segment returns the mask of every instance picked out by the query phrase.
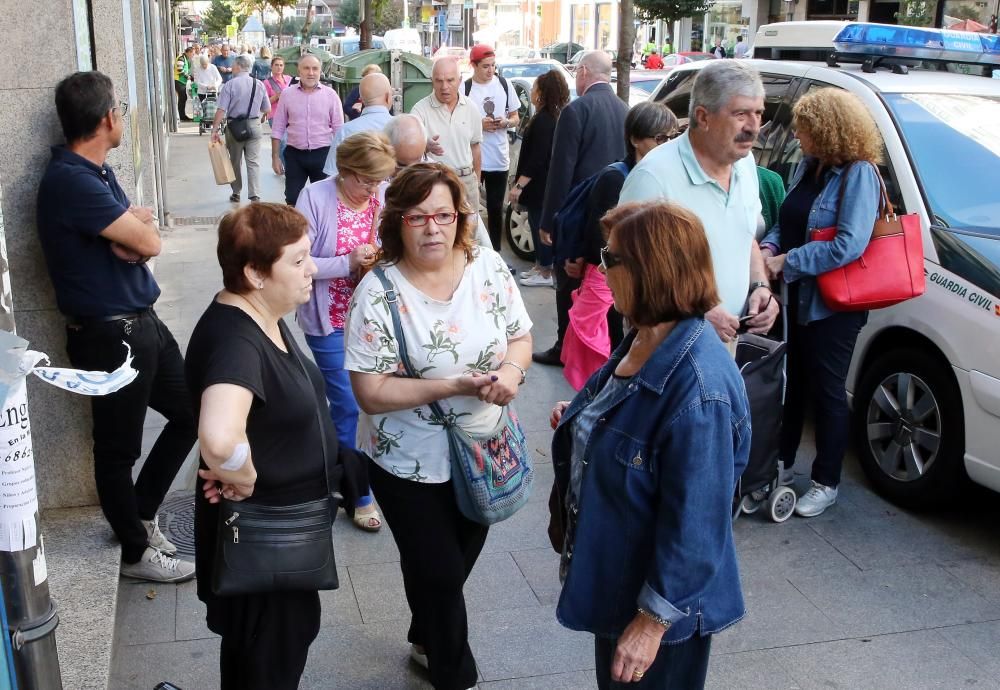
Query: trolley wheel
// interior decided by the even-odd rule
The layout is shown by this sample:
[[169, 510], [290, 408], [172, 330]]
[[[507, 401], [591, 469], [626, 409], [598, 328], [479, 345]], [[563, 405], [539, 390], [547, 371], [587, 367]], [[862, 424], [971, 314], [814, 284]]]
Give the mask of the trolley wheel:
[[745, 514], [752, 514], [756, 512], [760, 509], [764, 502], [765, 501], [755, 500], [752, 493], [742, 497], [740, 504], [740, 511]]
[[794, 490], [787, 486], [780, 486], [770, 496], [768, 500], [768, 508], [770, 519], [776, 523], [781, 523], [785, 521], [793, 514], [797, 499]]

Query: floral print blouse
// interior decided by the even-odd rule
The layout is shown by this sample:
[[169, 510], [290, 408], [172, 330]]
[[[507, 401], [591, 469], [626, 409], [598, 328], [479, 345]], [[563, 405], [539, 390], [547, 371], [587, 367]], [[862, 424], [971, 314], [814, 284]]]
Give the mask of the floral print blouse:
[[[532, 324], [511, 273], [500, 255], [488, 248], [478, 246], [451, 301], [434, 300], [409, 283], [395, 265], [384, 270], [398, 292], [397, 304], [412, 368], [423, 378], [453, 378], [476, 371], [484, 373], [497, 368], [506, 356], [508, 341], [528, 334]], [[451, 478], [447, 435], [441, 425], [434, 422], [431, 410], [427, 405], [383, 414], [360, 414], [357, 447], [370, 455], [380, 467], [400, 478], [429, 483], [444, 483]], [[399, 357], [392, 321], [382, 285], [372, 272], [359, 283], [350, 305], [346, 329], [345, 369], [356, 372], [406, 375]], [[472, 433], [490, 432], [500, 420], [501, 408], [467, 395], [438, 401], [446, 413], [456, 416], [464, 429]]]
[[[335, 256], [349, 255], [356, 247], [368, 243], [374, 244], [373, 225], [379, 210], [379, 203], [376, 197], [372, 196], [366, 209], [362, 211], [356, 211], [338, 200], [337, 214], [338, 222]], [[354, 278], [350, 276], [329, 279], [330, 308], [329, 315], [331, 326], [335, 329], [344, 329], [347, 310], [356, 285]]]

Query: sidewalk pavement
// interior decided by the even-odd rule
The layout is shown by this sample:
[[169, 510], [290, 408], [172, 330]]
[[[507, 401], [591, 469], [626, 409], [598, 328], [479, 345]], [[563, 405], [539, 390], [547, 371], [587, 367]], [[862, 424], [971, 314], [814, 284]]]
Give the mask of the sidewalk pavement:
[[[742, 622], [714, 638], [708, 688], [753, 690], [841, 688], [878, 690], [971, 687], [1000, 689], [1000, 566], [995, 527], [1000, 505], [995, 494], [970, 494], [969, 506], [960, 511], [930, 515], [912, 514], [888, 504], [871, 492], [853, 456], [848, 459], [838, 504], [820, 517], [774, 525], [758, 514], [738, 519], [735, 528], [748, 614]], [[481, 690], [573, 690], [594, 688], [592, 637], [561, 628], [553, 614], [559, 591], [556, 555], [546, 541], [547, 489], [551, 481], [548, 417], [553, 402], [572, 396], [558, 369], [535, 365], [517, 402], [538, 466], [538, 485], [527, 507], [493, 529], [466, 587], [471, 644], [478, 663]], [[323, 594], [322, 629], [312, 646], [301, 688], [429, 689], [425, 675], [406, 660], [408, 616], [396, 550], [387, 527], [375, 535], [360, 532], [341, 516], [333, 531], [342, 587]], [[149, 689], [165, 679], [186, 690], [218, 688], [218, 638], [205, 628], [203, 607], [195, 595], [195, 584], [153, 585], [122, 580], [119, 592], [111, 689]], [[165, 235], [165, 250], [156, 268], [163, 293], [157, 309], [184, 347], [197, 319], [221, 284], [214, 254], [214, 226], [183, 224], [186, 217], [214, 217], [229, 208], [227, 188], [213, 188], [203, 138], [185, 131], [171, 138], [171, 210], [179, 224]], [[554, 338], [554, 292], [544, 287], [521, 290], [532, 316], [536, 349], [548, 347]], [[796, 468], [798, 489], [806, 488], [813, 441], [806, 437]], [[281, 182], [268, 170], [262, 171], [264, 200], [281, 201]], [[146, 425], [151, 436], [163, 422], [153, 418]]]

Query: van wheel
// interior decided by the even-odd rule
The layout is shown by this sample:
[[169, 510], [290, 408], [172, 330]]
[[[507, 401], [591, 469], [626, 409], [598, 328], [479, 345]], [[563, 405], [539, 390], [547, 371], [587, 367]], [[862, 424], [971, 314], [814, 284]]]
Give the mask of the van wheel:
[[903, 349], [885, 352], [863, 374], [855, 402], [854, 417], [859, 456], [863, 470], [878, 492], [896, 504], [906, 507], [924, 509], [942, 505], [954, 499], [967, 480], [964, 468], [964, 419], [960, 392], [945, 363], [923, 352]]
[[506, 204], [504, 218], [504, 230], [508, 244], [517, 257], [524, 260], [533, 260], [535, 255], [533, 240], [528, 222], [527, 212], [521, 211], [515, 211], [512, 205]]

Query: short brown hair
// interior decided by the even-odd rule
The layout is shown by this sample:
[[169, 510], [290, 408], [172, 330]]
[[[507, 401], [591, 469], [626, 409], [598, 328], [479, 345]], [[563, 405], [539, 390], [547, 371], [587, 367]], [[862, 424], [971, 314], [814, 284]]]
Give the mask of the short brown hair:
[[624, 203], [608, 212], [601, 221], [606, 237], [614, 236], [617, 254], [622, 258], [621, 269], [627, 272], [624, 290], [615, 294], [623, 313], [635, 325], [648, 326], [704, 314], [720, 303], [709, 246], [702, 224], [696, 215], [680, 205], [663, 201]]
[[386, 191], [384, 208], [381, 215], [379, 234], [381, 245], [381, 259], [390, 263], [398, 263], [404, 257], [404, 245], [402, 239], [402, 216], [428, 198], [435, 186], [441, 184], [448, 186], [456, 211], [459, 215], [455, 241], [455, 246], [463, 248], [468, 260], [472, 261], [475, 216], [471, 207], [465, 198], [464, 186], [451, 168], [441, 163], [418, 163], [407, 167], [395, 178]]
[[245, 266], [249, 266], [266, 277], [270, 276], [273, 264], [280, 258], [284, 247], [301, 239], [307, 233], [308, 223], [304, 216], [293, 208], [283, 204], [265, 203], [253, 203], [225, 215], [220, 222], [218, 232], [217, 256], [223, 273], [223, 284], [229, 292], [242, 295], [253, 290], [244, 273]]
[[839, 88], [829, 87], [812, 91], [801, 97], [793, 109], [793, 126], [806, 132], [811, 139], [817, 157], [825, 165], [842, 165], [858, 161], [868, 161], [877, 165], [882, 159], [883, 141], [873, 117], [862, 101], [856, 95]]
[[349, 173], [375, 180], [384, 180], [396, 171], [396, 157], [394, 149], [386, 135], [377, 131], [363, 131], [347, 137], [336, 147], [336, 164], [339, 174]]

